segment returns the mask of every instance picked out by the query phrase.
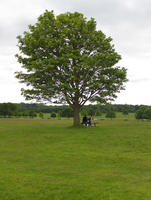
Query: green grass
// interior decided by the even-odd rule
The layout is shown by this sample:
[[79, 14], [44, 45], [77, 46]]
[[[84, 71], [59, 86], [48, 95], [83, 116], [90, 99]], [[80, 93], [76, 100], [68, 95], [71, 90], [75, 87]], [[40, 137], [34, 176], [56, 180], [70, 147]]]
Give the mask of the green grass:
[[103, 120], [105, 121], [98, 120], [97, 127], [72, 128], [72, 119], [59, 120], [25, 119], [0, 119], [0, 200], [147, 200], [151, 199], [151, 121], [144, 122], [131, 119], [124, 121], [123, 119]]

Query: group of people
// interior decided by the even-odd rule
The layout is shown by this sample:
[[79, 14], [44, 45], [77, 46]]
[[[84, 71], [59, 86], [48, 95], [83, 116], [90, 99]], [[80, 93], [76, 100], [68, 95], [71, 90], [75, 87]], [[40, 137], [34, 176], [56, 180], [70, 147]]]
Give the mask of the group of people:
[[82, 123], [83, 125], [91, 127], [92, 125], [93, 120], [92, 116], [89, 118], [86, 117], [88, 116], [84, 116], [82, 120]]

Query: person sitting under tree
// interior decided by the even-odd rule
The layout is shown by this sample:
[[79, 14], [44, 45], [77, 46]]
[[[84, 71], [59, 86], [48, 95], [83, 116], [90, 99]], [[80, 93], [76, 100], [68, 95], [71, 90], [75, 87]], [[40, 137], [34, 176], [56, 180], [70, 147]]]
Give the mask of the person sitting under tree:
[[88, 117], [84, 116], [82, 121], [82, 125], [83, 123], [86, 127], [87, 125], [87, 118]]

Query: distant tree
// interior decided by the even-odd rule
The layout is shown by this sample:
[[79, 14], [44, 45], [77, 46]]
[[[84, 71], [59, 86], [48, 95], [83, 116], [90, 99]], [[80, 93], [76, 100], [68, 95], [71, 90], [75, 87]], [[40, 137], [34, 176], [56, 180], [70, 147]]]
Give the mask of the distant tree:
[[145, 110], [144, 114], [144, 118], [147, 119], [151, 120], [151, 107], [147, 107]]
[[141, 106], [137, 111], [135, 115], [136, 119], [144, 119], [145, 108], [147, 108], [145, 106]]
[[0, 105], [0, 115], [6, 117], [8, 114], [8, 108], [6, 103], [4, 103]]
[[45, 117], [44, 116], [44, 115], [41, 111], [39, 114], [40, 119], [41, 118]]
[[17, 112], [16, 118], [17, 117], [22, 117], [23, 115], [23, 113], [21, 112]]
[[45, 13], [38, 18], [38, 22], [34, 25], [29, 25], [29, 31], [25, 31], [23, 36], [18, 36], [18, 46], [21, 53], [15, 56], [18, 58], [18, 62], [22, 64], [23, 69], [28, 71], [17, 72], [17, 77], [21, 83], [25, 83], [31, 89], [22, 89], [22, 94], [28, 99], [33, 99], [50, 101], [56, 103], [66, 103], [70, 105], [74, 112], [74, 126], [80, 126], [80, 120], [79, 113], [81, 108], [87, 101], [103, 103], [116, 98], [116, 94], [121, 90], [124, 89], [123, 83], [127, 81], [126, 76], [126, 69], [115, 66], [121, 58], [121, 57], [115, 50], [110, 37], [106, 37], [104, 33], [96, 28], [96, 22], [92, 17], [89, 21], [79, 12], [61, 14], [55, 17], [53, 12], [45, 11]]
[[22, 116], [25, 117], [26, 117], [30, 116], [29, 111], [25, 110], [27, 111], [22, 112]]
[[37, 116], [36, 112], [32, 111], [30, 111], [29, 114], [30, 117], [33, 118]]
[[15, 114], [17, 111], [17, 105], [12, 103], [8, 103], [7, 106], [8, 104], [8, 115], [11, 116], [15, 115]]
[[95, 115], [95, 111], [92, 107], [88, 112], [88, 115], [93, 116]]
[[128, 115], [128, 111], [126, 110], [125, 109], [122, 113], [124, 114], [122, 115]]
[[135, 119], [147, 119], [151, 120], [151, 107], [143, 106], [141, 106], [136, 113], [135, 117], [137, 118]]
[[61, 112], [60, 110], [57, 114], [58, 119], [61, 120]]
[[82, 109], [81, 114], [83, 116], [87, 116], [88, 115], [88, 111], [86, 109]]
[[61, 117], [69, 117], [67, 118], [73, 117], [73, 109], [70, 107], [68, 107], [64, 109], [61, 113]]
[[56, 113], [52, 112], [54, 113], [51, 113], [51, 117], [54, 118], [56, 118]]
[[17, 113], [17, 109], [18, 109], [16, 104], [10, 103], [3, 103], [1, 104], [0, 105], [0, 115], [5, 116], [3, 117], [9, 116], [9, 117], [14, 115], [15, 116], [16, 111]]
[[95, 115], [96, 116], [101, 116], [102, 114], [100, 110], [96, 110]]
[[109, 111], [108, 113], [107, 111], [106, 118], [111, 118], [111, 119], [116, 117], [116, 116], [115, 112], [111, 111]]

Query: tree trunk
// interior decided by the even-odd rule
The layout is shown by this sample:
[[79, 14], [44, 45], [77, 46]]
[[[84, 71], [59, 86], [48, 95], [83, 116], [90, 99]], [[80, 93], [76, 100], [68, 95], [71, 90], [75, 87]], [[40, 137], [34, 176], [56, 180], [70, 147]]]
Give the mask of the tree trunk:
[[73, 126], [76, 127], [80, 126], [80, 115], [79, 114], [80, 110], [80, 106], [79, 105], [75, 105], [74, 110], [73, 108], [74, 112], [74, 117], [73, 122]]

